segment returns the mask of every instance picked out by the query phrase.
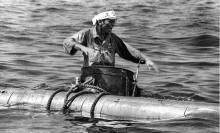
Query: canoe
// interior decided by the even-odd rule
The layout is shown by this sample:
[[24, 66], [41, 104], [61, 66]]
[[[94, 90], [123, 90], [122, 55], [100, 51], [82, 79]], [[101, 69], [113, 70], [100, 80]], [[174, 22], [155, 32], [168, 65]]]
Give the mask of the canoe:
[[[97, 93], [83, 93], [77, 96], [75, 95], [78, 93], [70, 93], [69, 98], [76, 96], [70, 105], [69, 104], [68, 112], [72, 112], [84, 117], [88, 117], [106, 119], [134, 120], [147, 121], [161, 120], [180, 119], [192, 117], [200, 118], [219, 119], [219, 105], [214, 103], [197, 102], [189, 101], [183, 101], [171, 100], [159, 99], [140, 97], [134, 97], [111, 95], [105, 94], [101, 95]], [[53, 90], [38, 90], [24, 89], [12, 88], [10, 89], [4, 89], [0, 90], [0, 104], [7, 105], [24, 104], [29, 104], [40, 105], [48, 109], [48, 101], [50, 101], [49, 106], [50, 110], [62, 110], [65, 102], [67, 92], [59, 92], [51, 99], [51, 95], [55, 94]]]

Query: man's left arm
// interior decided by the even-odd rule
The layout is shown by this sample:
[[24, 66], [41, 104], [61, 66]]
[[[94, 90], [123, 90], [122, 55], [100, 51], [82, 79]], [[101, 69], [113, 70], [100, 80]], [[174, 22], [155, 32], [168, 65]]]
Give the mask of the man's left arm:
[[153, 61], [147, 56], [138, 50], [136, 49], [124, 42], [124, 43], [126, 46], [128, 50], [131, 54], [137, 58], [138, 58], [143, 61], [145, 61], [145, 63], [149, 69], [149, 71], [152, 67], [158, 74], [159, 71], [157, 67]]
[[116, 51], [121, 58], [122, 56], [122, 58], [133, 62], [136, 63], [140, 62], [142, 64], [146, 64], [149, 69], [153, 68], [156, 72], [160, 72], [159, 71], [157, 67], [151, 59], [147, 56], [142, 53], [138, 50], [129, 45], [123, 41], [118, 37], [114, 34], [114, 38], [116, 42], [117, 46], [116, 44]]

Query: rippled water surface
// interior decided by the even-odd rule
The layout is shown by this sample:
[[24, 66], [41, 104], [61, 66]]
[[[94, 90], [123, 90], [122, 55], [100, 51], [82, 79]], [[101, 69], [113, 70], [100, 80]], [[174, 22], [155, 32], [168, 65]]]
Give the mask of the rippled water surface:
[[[138, 84], [143, 90], [143, 96], [148, 96], [148, 94], [153, 94], [163, 96], [171, 96], [177, 99], [180, 98], [204, 102], [219, 103], [219, 0], [123, 0], [112, 1], [108, 0], [99, 0], [95, 1], [89, 0], [31, 0], [27, 1], [23, 0], [0, 0], [0, 88], [10, 88], [15, 87], [30, 88], [37, 87], [42, 90], [45, 86], [50, 86], [55, 88], [61, 86], [69, 86], [75, 76], [79, 76], [83, 58], [80, 51], [74, 56], [70, 56], [65, 53], [62, 46], [63, 40], [79, 30], [92, 26], [91, 19], [98, 8], [110, 4], [115, 10], [118, 18], [116, 26], [112, 31], [125, 41], [152, 58], [158, 65], [160, 69], [160, 74], [146, 69], [145, 65], [141, 65], [139, 75]], [[47, 112], [35, 107], [31, 107], [33, 110], [0, 106], [0, 131], [5, 133], [10, 132], [37, 133], [60, 132], [94, 132], [98, 133], [103, 132], [124, 133], [128, 132], [140, 133], [173, 132], [188, 133], [201, 132], [205, 133], [210, 132], [219, 132], [219, 122], [211, 119], [190, 119], [141, 123], [129, 121], [113, 121], [99, 120], [91, 122], [89, 119], [79, 117], [76, 115], [65, 115], [60, 112]], [[137, 65], [117, 57], [116, 66], [128, 69], [135, 72]]]

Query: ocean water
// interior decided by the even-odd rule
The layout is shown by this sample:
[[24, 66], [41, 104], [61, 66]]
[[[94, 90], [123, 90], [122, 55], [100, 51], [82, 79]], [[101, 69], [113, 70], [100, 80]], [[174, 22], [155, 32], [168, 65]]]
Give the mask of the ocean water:
[[[75, 76], [79, 76], [83, 59], [81, 51], [73, 56], [67, 55], [63, 49], [62, 44], [64, 39], [84, 28], [92, 27], [91, 20], [96, 10], [103, 6], [110, 5], [115, 9], [118, 19], [113, 31], [116, 34], [129, 44], [134, 47], [140, 50], [147, 55], [158, 65], [160, 72], [156, 74], [153, 70], [148, 70], [145, 65], [141, 65], [138, 77], [138, 85], [143, 89], [142, 96], [147, 97], [150, 95], [163, 97], [166, 96], [176, 99], [180, 99], [213, 103], [219, 103], [219, 9], [220, 5], [218, 0], [118, 0], [116, 1], [110, 0], [25, 0], [0, 0], [0, 88], [34, 88], [43, 89], [48, 86], [56, 88], [62, 86], [69, 86]], [[219, 120], [207, 119], [190, 118], [178, 120], [162, 121], [142, 123], [127, 121], [117, 121], [97, 120], [92, 122], [87, 118], [78, 117], [76, 114], [65, 115], [60, 112], [50, 112], [34, 107], [27, 109], [0, 106], [0, 132], [5, 133], [61, 133], [65, 132], [82, 133], [99, 133], [103, 132], [114, 133], [219, 133]], [[135, 72], [138, 65], [117, 57], [116, 62], [116, 67], [121, 67]]]

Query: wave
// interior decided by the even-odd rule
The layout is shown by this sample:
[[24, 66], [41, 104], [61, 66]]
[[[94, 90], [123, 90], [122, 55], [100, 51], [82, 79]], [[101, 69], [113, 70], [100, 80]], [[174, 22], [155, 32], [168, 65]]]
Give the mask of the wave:
[[90, 26], [92, 25], [92, 21], [87, 21], [83, 22], [83, 24]]
[[21, 65], [28, 66], [41, 66], [41, 64], [34, 62], [26, 60], [22, 60], [18, 59], [19, 60], [15, 60], [14, 62]]
[[201, 66], [199, 67], [204, 66], [209, 66], [212, 67], [210, 66], [214, 67], [219, 66], [219, 65], [218, 61], [217, 63], [209, 62], [170, 62], [166, 61], [168, 62], [160, 62], [164, 65], [168, 65], [183, 66]]
[[134, 28], [134, 23], [130, 22], [126, 22], [118, 24], [118, 26], [123, 27]]
[[207, 34], [204, 34], [200, 35], [191, 37], [187, 37], [175, 38], [170, 38], [169, 40], [177, 41], [182, 42], [183, 42], [188, 45], [196, 47], [218, 47], [219, 45], [219, 37], [214, 35]]
[[4, 24], [8, 24], [6, 22], [2, 21], [0, 24], [2, 24], [0, 26], [1, 30], [2, 28], [5, 29], [12, 29], [12, 28]]
[[12, 41], [34, 41], [34, 39], [27, 37], [21, 37], [9, 36], [5, 36], [2, 38]]
[[206, 11], [211, 9], [215, 9], [212, 7], [204, 6], [200, 6], [195, 9], [198, 11]]
[[67, 10], [63, 8], [51, 7], [48, 7], [41, 9], [42, 10], [53, 13], [56, 12], [54, 13], [58, 13], [62, 12], [67, 11]]
[[5, 70], [9, 69], [9, 67], [4, 65], [0, 65], [0, 70]]
[[12, 84], [1, 82], [0, 83], [0, 87], [3, 88], [19, 88], [19, 89], [23, 87], [24, 86], [16, 86]]
[[202, 35], [195, 37], [191, 38], [191, 42], [188, 44], [190, 45], [198, 47], [205, 47], [216, 46], [214, 47], [219, 46], [219, 37], [211, 35]]
[[9, 55], [13, 55], [24, 56], [29, 55], [26, 53], [6, 53]]
[[52, 25], [44, 27], [44, 30], [59, 31], [64, 31], [69, 30], [74, 28], [74, 26], [68, 25]]
[[133, 5], [131, 8], [135, 10], [139, 10], [143, 13], [151, 13], [151, 12], [155, 13], [156, 11], [156, 9], [151, 6], [143, 5], [138, 5], [140, 4], [136, 5]]
[[220, 102], [216, 100], [208, 97], [201, 96], [198, 94], [196, 94], [191, 97], [189, 98], [192, 99], [195, 101], [201, 101], [213, 103], [218, 103]]
[[45, 75], [49, 73], [44, 71], [38, 70], [27, 70], [17, 69], [16, 72], [17, 70], [19, 74], [26, 75], [31, 75], [36, 76]]
[[185, 87], [181, 84], [177, 83], [168, 83], [163, 86], [164, 87]]
[[[168, 83], [163, 86], [157, 86], [158, 88], [153, 90], [153, 92], [145, 90], [142, 90], [142, 95], [143, 97], [147, 97], [159, 99], [165, 99], [181, 101], [191, 101], [204, 102], [215, 103], [219, 103], [218, 98], [211, 96], [208, 95], [203, 93], [201, 94], [194, 90], [190, 89], [188, 89], [182, 85], [177, 83]], [[177, 88], [177, 90], [173, 90], [170, 88]]]

